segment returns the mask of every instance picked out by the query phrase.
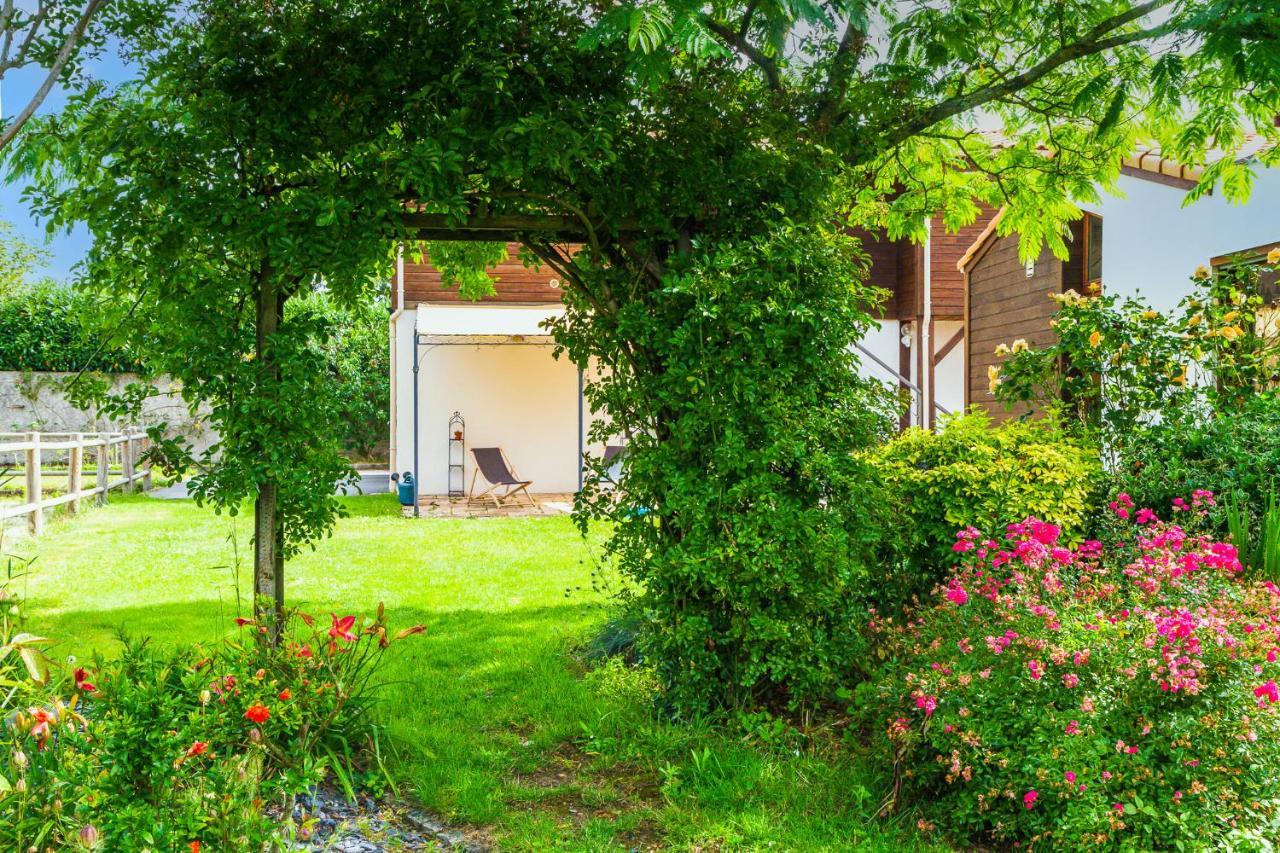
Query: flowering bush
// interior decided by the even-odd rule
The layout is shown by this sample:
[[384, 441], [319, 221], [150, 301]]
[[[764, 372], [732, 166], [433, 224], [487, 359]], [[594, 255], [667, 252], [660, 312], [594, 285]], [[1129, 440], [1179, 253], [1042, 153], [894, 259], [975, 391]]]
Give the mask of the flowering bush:
[[1239, 847], [1274, 833], [1280, 787], [1280, 687], [1280, 587], [1243, 580], [1235, 548], [1194, 532], [1214, 497], [1201, 491], [1172, 509], [1166, 522], [1122, 494], [1112, 505], [1103, 540], [1064, 548], [1057, 526], [1032, 518], [1010, 525], [999, 542], [971, 528], [961, 531], [954, 545], [965, 561], [937, 591], [933, 605], [905, 623], [879, 619], [871, 625], [901, 662], [881, 682], [861, 686], [858, 694], [880, 732], [879, 747], [895, 768], [895, 797], [931, 801], [931, 817], [958, 839], [1029, 843], [1061, 849], [1100, 844], [1129, 849]]
[[423, 630], [418, 625], [390, 635], [381, 607], [373, 619], [331, 615], [326, 621], [293, 611], [279, 625], [240, 618], [241, 636], [209, 651], [198, 648], [158, 651], [145, 642], [126, 640], [120, 657], [52, 679], [43, 698], [15, 716], [13, 725], [0, 733], [0, 793], [0, 849], [25, 849], [33, 843], [102, 844], [105, 849], [217, 850], [260, 850], [296, 829], [268, 819], [263, 804], [275, 802], [289, 816], [295, 796], [331, 776], [349, 790], [377, 783], [377, 731], [369, 716], [370, 684], [382, 652], [393, 642]]
[[1055, 343], [1041, 348], [1000, 345], [995, 354], [1009, 358], [991, 373], [993, 394], [1006, 405], [1020, 402], [1047, 410], [1066, 409], [1087, 427], [1099, 429], [1105, 449], [1121, 452], [1145, 444], [1145, 428], [1154, 423], [1193, 423], [1214, 415], [1230, 415], [1245, 406], [1262, 389], [1273, 386], [1280, 377], [1280, 327], [1259, 286], [1260, 273], [1280, 268], [1280, 253], [1272, 252], [1264, 265], [1227, 266], [1213, 272], [1203, 266], [1193, 275], [1193, 291], [1169, 312], [1158, 311], [1142, 300], [1097, 292], [1050, 294], [1061, 305], [1053, 321]]
[[881, 541], [881, 564], [888, 570], [875, 580], [876, 600], [882, 608], [893, 609], [917, 595], [926, 595], [955, 563], [952, 547], [955, 529], [971, 525], [992, 527], [1034, 515], [1061, 525], [1070, 535], [1083, 533], [1084, 524], [1098, 505], [1102, 470], [1097, 446], [1069, 437], [1053, 419], [1006, 423], [994, 428], [985, 412], [976, 412], [947, 420], [939, 432], [912, 428], [868, 454], [883, 483], [894, 522]]

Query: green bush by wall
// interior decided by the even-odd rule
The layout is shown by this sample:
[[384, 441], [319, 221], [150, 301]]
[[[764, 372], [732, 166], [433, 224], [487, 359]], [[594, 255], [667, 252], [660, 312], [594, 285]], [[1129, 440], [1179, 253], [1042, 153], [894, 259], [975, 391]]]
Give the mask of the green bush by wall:
[[6, 292], [0, 299], [0, 370], [19, 371], [51, 371], [66, 372], [84, 370], [109, 373], [134, 372], [139, 366], [126, 350], [109, 345], [88, 320], [92, 307], [87, 297], [71, 289], [50, 282]]

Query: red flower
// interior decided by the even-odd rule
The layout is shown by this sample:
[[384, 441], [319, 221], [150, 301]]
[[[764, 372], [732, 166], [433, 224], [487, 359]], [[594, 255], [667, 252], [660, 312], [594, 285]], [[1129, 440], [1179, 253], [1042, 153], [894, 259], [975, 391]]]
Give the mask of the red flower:
[[257, 724], [262, 724], [269, 718], [270, 714], [269, 709], [260, 703], [256, 703], [248, 707], [244, 714], [245, 718]]
[[89, 694], [97, 692], [97, 687], [87, 680], [88, 674], [84, 668], [78, 668], [74, 670], [73, 677], [76, 689]]
[[279, 700], [284, 701], [288, 701], [291, 697], [291, 693], [289, 689], [285, 687], [278, 695]]
[[189, 842], [189, 849], [190, 853], [200, 853], [201, 849], [201, 842], [197, 840], [192, 840], [194, 841]]
[[351, 630], [355, 622], [355, 615], [350, 615], [340, 618], [331, 613], [332, 623], [328, 633], [330, 637], [336, 640], [353, 641], [357, 638]]
[[196, 741], [188, 748], [185, 754], [186, 758], [196, 757], [205, 754], [208, 750], [208, 742]]
[[57, 721], [57, 717], [45, 708], [31, 708], [27, 709], [33, 718], [33, 724], [29, 733], [36, 738], [39, 750], [45, 748], [51, 732], [50, 725]]
[[313, 657], [313, 653], [308, 644], [303, 644], [298, 649], [297, 655], [302, 658], [309, 658]]
[[[249, 618], [241, 617], [236, 617], [234, 621], [237, 626], [242, 627], [249, 625], [254, 624], [254, 620]], [[194, 842], [192, 843], [198, 844], [198, 842]]]

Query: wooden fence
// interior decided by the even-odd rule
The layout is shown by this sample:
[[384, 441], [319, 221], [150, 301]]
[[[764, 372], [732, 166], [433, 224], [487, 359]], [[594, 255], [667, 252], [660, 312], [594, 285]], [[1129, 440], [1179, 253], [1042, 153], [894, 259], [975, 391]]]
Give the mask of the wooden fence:
[[[150, 488], [151, 478], [150, 464], [142, 461], [142, 455], [149, 445], [149, 438], [139, 429], [127, 429], [121, 432], [79, 433], [0, 433], [0, 473], [21, 471], [25, 478], [22, 505], [0, 505], [0, 522], [15, 517], [27, 516], [30, 533], [37, 535], [43, 531], [46, 511], [63, 505], [71, 515], [79, 511], [84, 500], [93, 498], [99, 505], [106, 502], [110, 491], [119, 488], [129, 491]], [[66, 477], [66, 487], [61, 494], [46, 495], [44, 489], [45, 476]], [[87, 461], [92, 461], [92, 480], [85, 476], [90, 470]]]

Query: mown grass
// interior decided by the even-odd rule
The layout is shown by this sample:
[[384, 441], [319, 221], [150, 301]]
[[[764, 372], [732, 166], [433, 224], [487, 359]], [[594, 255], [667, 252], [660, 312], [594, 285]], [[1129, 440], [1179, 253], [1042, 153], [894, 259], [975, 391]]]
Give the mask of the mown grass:
[[[928, 848], [912, 831], [871, 818], [884, 784], [867, 764], [846, 749], [753, 744], [707, 725], [678, 725], [655, 718], [636, 679], [585, 674], [572, 650], [608, 617], [608, 608], [590, 581], [599, 542], [581, 540], [567, 518], [408, 521], [387, 495], [346, 499], [351, 516], [339, 522], [333, 537], [289, 563], [287, 592], [291, 601], [317, 613], [367, 611], [384, 601], [394, 625], [426, 624], [426, 633], [391, 648], [380, 712], [395, 744], [391, 770], [413, 796], [451, 822], [471, 828], [505, 850], [617, 850], [640, 849], [908, 850]], [[248, 585], [237, 559], [248, 560], [248, 519], [219, 518], [189, 502], [128, 497], [72, 520], [55, 522], [42, 539], [16, 542], [11, 550], [35, 559], [32, 573], [18, 583], [28, 599], [31, 627], [60, 640], [59, 653], [83, 657], [95, 651], [112, 652], [119, 628], [167, 643], [213, 640], [226, 632]]]

